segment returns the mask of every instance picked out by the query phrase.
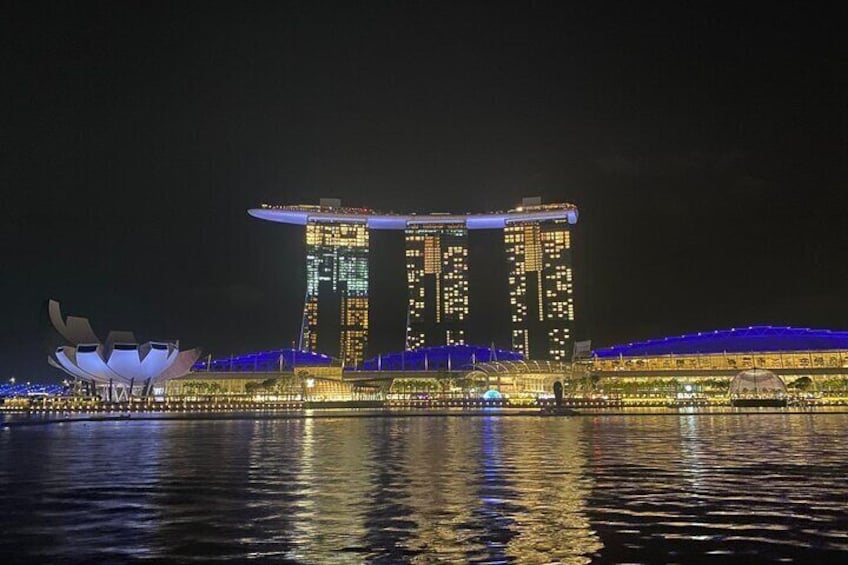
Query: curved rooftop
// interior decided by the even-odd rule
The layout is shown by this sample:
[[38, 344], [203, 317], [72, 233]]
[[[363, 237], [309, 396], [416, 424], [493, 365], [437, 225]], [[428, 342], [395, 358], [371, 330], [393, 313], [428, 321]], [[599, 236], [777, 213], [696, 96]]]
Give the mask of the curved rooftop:
[[500, 229], [513, 222], [564, 220], [576, 225], [579, 214], [577, 207], [572, 204], [562, 204], [542, 204], [518, 207], [504, 212], [456, 214], [440, 213], [416, 214], [400, 214], [379, 212], [371, 209], [334, 206], [301, 205], [287, 206], [276, 206], [264, 204], [259, 208], [247, 210], [251, 216], [268, 221], [299, 225], [305, 225], [310, 222], [344, 223], [365, 223], [369, 229], [382, 230], [403, 230], [411, 226], [434, 224], [461, 224], [470, 230], [485, 229]]
[[594, 350], [592, 355], [599, 358], [630, 357], [646, 357], [668, 355], [771, 352], [790, 351], [817, 351], [848, 350], [848, 331], [837, 331], [803, 328], [764, 326], [753, 326], [745, 328], [736, 328], [698, 333], [632, 343]]
[[425, 347], [414, 350], [385, 354], [364, 361], [362, 369], [369, 371], [395, 371], [399, 370], [420, 371], [461, 370], [470, 369], [479, 363], [502, 361], [519, 361], [524, 358], [519, 352], [472, 345], [450, 345], [446, 346]]
[[279, 349], [245, 354], [218, 359], [198, 361], [191, 368], [192, 372], [247, 372], [289, 370], [299, 366], [329, 366], [334, 361], [328, 355], [293, 349]]

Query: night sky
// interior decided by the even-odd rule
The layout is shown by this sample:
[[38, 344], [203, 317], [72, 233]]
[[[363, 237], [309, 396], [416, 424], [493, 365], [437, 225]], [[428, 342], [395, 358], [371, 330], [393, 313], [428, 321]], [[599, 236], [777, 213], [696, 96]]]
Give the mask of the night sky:
[[[576, 203], [582, 214], [573, 236], [578, 337], [598, 345], [758, 323], [848, 330], [848, 164], [848, 51], [842, 35], [846, 9], [827, 10], [812, 3], [770, 3], [764, 8], [712, 3], [611, 3], [515, 2], [505, 7], [449, 2], [350, 2], [339, 5], [307, 2], [233, 3], [221, 9], [208, 2], [144, 3], [17, 3], [4, 15], [0, 37], [2, 74], [0, 136], [0, 377], [61, 378], [46, 363], [41, 336], [46, 298], [60, 299], [67, 313], [89, 316], [96, 330], [133, 329], [141, 339], [175, 338], [218, 355], [288, 346], [297, 336], [305, 280], [302, 228], [250, 219], [245, 210], [261, 203], [315, 203], [319, 197], [340, 197], [345, 204], [397, 211], [482, 211], [511, 208], [525, 195]], [[507, 345], [505, 264], [500, 233], [471, 234], [472, 340]], [[372, 234], [372, 353], [403, 347], [405, 287], [400, 233]]]

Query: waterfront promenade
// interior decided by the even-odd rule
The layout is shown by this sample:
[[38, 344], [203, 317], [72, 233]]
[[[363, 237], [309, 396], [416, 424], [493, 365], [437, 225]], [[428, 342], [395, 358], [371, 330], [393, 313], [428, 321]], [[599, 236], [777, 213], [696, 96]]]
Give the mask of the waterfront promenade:
[[[553, 406], [553, 401], [546, 399], [540, 402], [511, 404], [508, 400], [474, 400], [462, 399], [442, 400], [425, 400], [292, 401], [269, 402], [181, 401], [158, 402], [146, 401], [113, 403], [101, 402], [36, 402], [29, 405], [4, 406], [0, 413], [6, 423], [41, 423], [61, 421], [79, 421], [167, 419], [276, 419], [310, 417], [467, 416], [544, 416]], [[818, 402], [796, 400], [783, 407], [735, 407], [728, 401], [625, 402], [618, 400], [564, 398], [563, 406], [570, 410], [567, 416], [614, 415], [680, 415], [821, 413], [825, 414], [848, 413], [848, 402]]]

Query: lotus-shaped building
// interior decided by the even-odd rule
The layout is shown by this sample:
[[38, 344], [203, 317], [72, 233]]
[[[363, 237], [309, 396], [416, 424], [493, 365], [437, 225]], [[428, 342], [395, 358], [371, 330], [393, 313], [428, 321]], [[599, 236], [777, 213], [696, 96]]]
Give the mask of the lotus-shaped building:
[[87, 318], [71, 316], [63, 318], [58, 301], [50, 300], [48, 304], [48, 313], [50, 322], [60, 338], [61, 344], [52, 348], [48, 358], [49, 363], [92, 387], [105, 400], [125, 400], [131, 396], [147, 396], [153, 391], [154, 385], [187, 374], [200, 355], [199, 349], [180, 351], [178, 342], [162, 341], [150, 341], [140, 345], [132, 332], [120, 331], [110, 331], [104, 343], [99, 339], [92, 329]]

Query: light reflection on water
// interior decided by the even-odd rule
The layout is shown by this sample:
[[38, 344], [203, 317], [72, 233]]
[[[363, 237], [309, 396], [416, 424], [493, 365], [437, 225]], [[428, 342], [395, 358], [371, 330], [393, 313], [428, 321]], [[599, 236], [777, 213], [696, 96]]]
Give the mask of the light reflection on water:
[[89, 562], [246, 560], [305, 563], [501, 563], [678, 562], [743, 560], [831, 561], [848, 548], [848, 460], [845, 431], [848, 415], [719, 415], [595, 416], [576, 418], [501, 417], [355, 418], [273, 420], [92, 422], [0, 430], [0, 559], [4, 562]]

